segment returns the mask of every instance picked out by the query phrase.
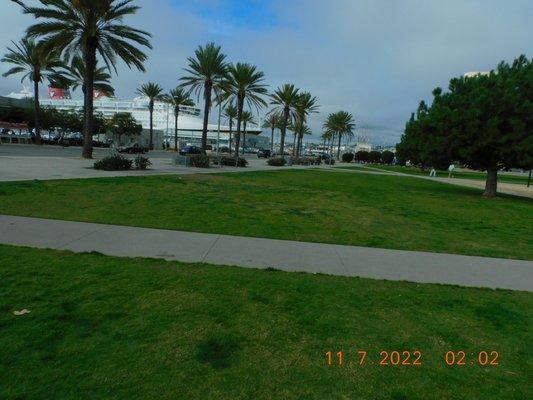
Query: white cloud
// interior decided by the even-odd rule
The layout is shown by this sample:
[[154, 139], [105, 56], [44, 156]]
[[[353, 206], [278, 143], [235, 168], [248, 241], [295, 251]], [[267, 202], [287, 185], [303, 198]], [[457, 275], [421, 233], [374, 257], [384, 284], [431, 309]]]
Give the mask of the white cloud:
[[[139, 15], [127, 19], [127, 23], [152, 32], [154, 46], [145, 74], [122, 67], [114, 83], [120, 96], [129, 97], [141, 81], [157, 81], [169, 89], [177, 83], [187, 59], [198, 45], [211, 41], [221, 44], [230, 60], [252, 62], [263, 70], [273, 89], [281, 83], [292, 82], [319, 97], [322, 114], [311, 117], [310, 123], [315, 133], [320, 133], [321, 124], [327, 113], [340, 109], [348, 110], [355, 115], [359, 126], [366, 126], [370, 135], [377, 141], [394, 142], [398, 137], [406, 120], [422, 98], [428, 99], [434, 86], [446, 86], [450, 78], [471, 70], [486, 70], [492, 68], [502, 59], [509, 61], [523, 53], [531, 57], [533, 52], [533, 29], [527, 17], [533, 15], [533, 3], [528, 0], [358, 0], [273, 0], [269, 3], [277, 21], [259, 26], [233, 22], [226, 13], [204, 13], [206, 9], [223, 10], [226, 2], [219, 0], [198, 0], [177, 6], [169, 0], [137, 0], [142, 7]], [[3, 22], [0, 26], [0, 46], [4, 49], [9, 39], [18, 39], [31, 19], [22, 16], [15, 5], [6, 1], [0, 7]], [[16, 79], [1, 80], [0, 93], [19, 87]]]

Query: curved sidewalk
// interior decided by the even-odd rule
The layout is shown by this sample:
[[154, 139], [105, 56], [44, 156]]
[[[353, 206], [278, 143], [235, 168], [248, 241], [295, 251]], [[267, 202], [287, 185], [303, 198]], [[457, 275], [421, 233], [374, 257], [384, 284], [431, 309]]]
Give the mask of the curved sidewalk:
[[203, 262], [220, 265], [232, 265], [244, 267], [263, 268], [271, 267], [287, 271], [293, 271], [425, 283], [454, 284], [464, 286], [533, 291], [533, 262], [525, 261], [435, 253], [383, 249], [290, 241], [166, 230], [77, 222], [0, 215], [0, 243], [81, 252], [95, 251], [114, 256], [159, 258], [189, 262]]

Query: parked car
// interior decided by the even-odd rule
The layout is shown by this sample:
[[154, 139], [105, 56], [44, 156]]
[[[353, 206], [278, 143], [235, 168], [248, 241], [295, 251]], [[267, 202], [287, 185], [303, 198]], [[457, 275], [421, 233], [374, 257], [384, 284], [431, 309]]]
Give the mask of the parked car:
[[142, 154], [147, 153], [148, 149], [137, 143], [130, 143], [130, 144], [118, 147], [117, 150], [120, 153], [138, 154]]
[[50, 133], [46, 133], [42, 134], [42, 142], [45, 144], [55, 145], [58, 144], [61, 139], [61, 135], [58, 133], [52, 132], [48, 132]]
[[93, 147], [100, 147], [109, 148], [111, 145], [110, 141], [102, 141], [93, 139], [92, 144], [93, 142]]
[[200, 147], [194, 146], [186, 146], [182, 148], [181, 148], [179, 152], [180, 155], [187, 155], [198, 154], [202, 154], [202, 151]]
[[60, 139], [59, 138], [58, 144], [65, 146], [82, 146], [83, 144], [83, 140], [84, 138], [82, 133], [78, 132], [73, 132], [75, 133], [69, 133], [65, 135]]
[[272, 153], [270, 149], [260, 149], [257, 153], [257, 157], [260, 158], [270, 158]]

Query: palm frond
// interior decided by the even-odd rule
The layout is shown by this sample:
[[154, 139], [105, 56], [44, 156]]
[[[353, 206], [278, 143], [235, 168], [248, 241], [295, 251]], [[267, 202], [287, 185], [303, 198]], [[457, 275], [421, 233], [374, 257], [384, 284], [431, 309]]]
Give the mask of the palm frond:
[[198, 47], [195, 52], [195, 57], [188, 57], [188, 67], [184, 69], [187, 75], [181, 78], [181, 86], [188, 89], [188, 94], [195, 94], [198, 100], [204, 91], [205, 87], [209, 86], [216, 89], [222, 87], [226, 78], [228, 66], [225, 60], [227, 56], [221, 52], [221, 48], [213, 43], [208, 43], [207, 45]]
[[141, 85], [136, 91], [136, 93], [142, 96], [144, 96], [150, 99], [151, 100], [159, 100], [164, 98], [164, 90], [159, 84], [151, 82]]
[[123, 23], [124, 17], [137, 13], [139, 7], [131, 4], [133, 0], [107, 0], [103, 1], [83, 0], [72, 1], [64, 0], [39, 0], [39, 6], [27, 6], [23, 0], [13, 0], [22, 7], [25, 14], [32, 14], [38, 21], [27, 29], [28, 37], [40, 37], [50, 48], [59, 49], [69, 59], [86, 48], [88, 43], [96, 43], [96, 49], [108, 67], [116, 71], [116, 58], [122, 59], [128, 67], [144, 71], [144, 63], [148, 56], [136, 46], [151, 48], [149, 39], [151, 35], [147, 32], [133, 28]]

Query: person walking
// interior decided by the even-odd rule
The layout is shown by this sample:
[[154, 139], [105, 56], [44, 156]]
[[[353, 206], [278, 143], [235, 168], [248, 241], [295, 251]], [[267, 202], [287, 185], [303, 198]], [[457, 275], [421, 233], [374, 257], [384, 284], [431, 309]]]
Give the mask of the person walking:
[[429, 177], [435, 177], [437, 176], [435, 168], [431, 168], [430, 172]]
[[449, 176], [447, 177], [451, 178], [455, 177], [453, 175], [455, 168], [454, 164], [452, 162], [448, 168]]

